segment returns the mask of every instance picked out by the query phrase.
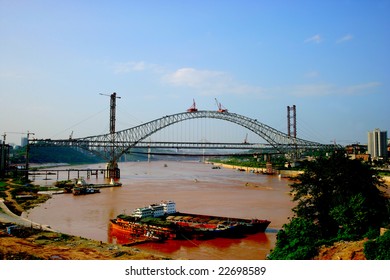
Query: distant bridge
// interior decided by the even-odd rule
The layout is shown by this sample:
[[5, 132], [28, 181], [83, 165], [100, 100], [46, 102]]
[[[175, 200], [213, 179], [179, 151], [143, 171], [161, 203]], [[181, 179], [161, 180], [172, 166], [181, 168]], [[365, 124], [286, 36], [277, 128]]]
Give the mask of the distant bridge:
[[[192, 112], [186, 112], [169, 115], [163, 117], [138, 126], [116, 132], [99, 135], [80, 138], [55, 140], [51, 139], [30, 139], [29, 143], [33, 145], [46, 146], [59, 146], [78, 147], [92, 152], [110, 162], [116, 162], [124, 153], [129, 153], [132, 148], [154, 148], [199, 149], [262, 149], [266, 148], [278, 153], [286, 154], [298, 151], [313, 150], [332, 150], [336, 148], [335, 145], [323, 144], [289, 136], [286, 134], [260, 122], [258, 120], [234, 113], [214, 111], [196, 111]], [[145, 142], [146, 138], [163, 129], [174, 124], [188, 120], [201, 118], [218, 119], [237, 124], [255, 133], [267, 142], [267, 144], [233, 143], [184, 142]]]

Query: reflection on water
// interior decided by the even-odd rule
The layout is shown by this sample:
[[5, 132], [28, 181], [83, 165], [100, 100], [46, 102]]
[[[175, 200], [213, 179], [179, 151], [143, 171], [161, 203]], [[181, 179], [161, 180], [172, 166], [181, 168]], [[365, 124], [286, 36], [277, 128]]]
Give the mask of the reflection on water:
[[[45, 203], [23, 214], [33, 221], [49, 225], [53, 228], [65, 233], [113, 243], [127, 243], [126, 236], [110, 236], [109, 220], [122, 213], [130, 214], [133, 209], [164, 200], [172, 200], [176, 202], [178, 211], [182, 212], [230, 217], [268, 219], [271, 223], [266, 233], [259, 233], [236, 239], [220, 238], [209, 240], [169, 240], [162, 243], [148, 243], [135, 246], [140, 249], [165, 255], [170, 258], [181, 259], [265, 259], [270, 250], [274, 246], [276, 238], [276, 230], [282, 226], [292, 214], [291, 210], [293, 204], [289, 195], [289, 181], [275, 176], [259, 175], [228, 169], [212, 169], [211, 165], [195, 162], [167, 162], [158, 161], [149, 163], [143, 162], [136, 163], [132, 162], [120, 164], [123, 187], [117, 187], [102, 189], [100, 193], [83, 196], [74, 196], [70, 194], [56, 195]], [[36, 183], [51, 185], [55, 180], [45, 180], [37, 178]], [[96, 183], [104, 183], [104, 178], [91, 178], [87, 182]], [[98, 168], [97, 164], [83, 167]]]

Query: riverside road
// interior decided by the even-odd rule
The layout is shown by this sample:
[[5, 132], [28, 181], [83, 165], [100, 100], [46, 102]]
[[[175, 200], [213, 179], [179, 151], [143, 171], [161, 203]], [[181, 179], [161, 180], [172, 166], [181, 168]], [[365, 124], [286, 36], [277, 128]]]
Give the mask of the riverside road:
[[46, 225], [42, 225], [21, 217], [11, 212], [8, 208], [4, 203], [4, 200], [0, 198], [0, 222], [6, 223], [10, 223], [23, 226], [26, 227], [30, 227], [44, 230], [49, 231], [55, 231]]

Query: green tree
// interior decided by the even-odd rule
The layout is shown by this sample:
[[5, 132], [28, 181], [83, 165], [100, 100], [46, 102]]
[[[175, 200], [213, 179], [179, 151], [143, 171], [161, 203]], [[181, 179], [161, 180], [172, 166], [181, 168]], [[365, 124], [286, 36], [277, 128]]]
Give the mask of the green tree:
[[377, 174], [367, 165], [357, 160], [350, 160], [343, 155], [336, 153], [327, 159], [322, 158], [308, 164], [304, 173], [298, 177], [298, 182], [292, 184], [292, 193], [295, 193], [294, 200], [298, 204], [293, 210], [297, 216], [312, 221], [318, 225], [322, 238], [328, 239], [336, 237], [337, 235], [345, 237], [358, 238], [363, 236], [371, 227], [378, 228], [384, 223], [389, 223], [388, 203], [388, 199], [383, 191], [386, 186]]
[[272, 250], [268, 258], [272, 260], [284, 259], [285, 260], [299, 260], [310, 259], [314, 257], [317, 252], [318, 226], [312, 222], [306, 219], [294, 217], [289, 223], [284, 225], [282, 230], [278, 231], [276, 246], [274, 250]]

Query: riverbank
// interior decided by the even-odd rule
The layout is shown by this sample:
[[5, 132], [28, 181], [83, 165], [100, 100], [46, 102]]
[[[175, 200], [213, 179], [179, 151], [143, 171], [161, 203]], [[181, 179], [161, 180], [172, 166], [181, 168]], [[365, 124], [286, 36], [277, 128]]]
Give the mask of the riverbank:
[[141, 251], [137, 249], [114, 244], [110, 244], [60, 233], [40, 230], [34, 230], [30, 228], [18, 228], [17, 233], [7, 234], [5, 228], [11, 226], [8, 224], [0, 223], [0, 259], [5, 260], [161, 260], [166, 258]]
[[[54, 260], [52, 259], [62, 260], [159, 260], [167, 258], [158, 255], [144, 252], [137, 249], [123, 246], [116, 244], [111, 244], [56, 232], [47, 225], [35, 223], [12, 212], [6, 205], [11, 205], [15, 212], [21, 213], [26, 210], [11, 194], [12, 190], [16, 187], [21, 186], [10, 181], [2, 183], [2, 187], [5, 199], [0, 198], [0, 259], [5, 260]], [[30, 201], [29, 206], [42, 202], [41, 195], [29, 196]], [[50, 198], [44, 195], [46, 199]]]
[[207, 162], [205, 163], [211, 164], [216, 167], [218, 167], [230, 169], [236, 169], [236, 170], [248, 172], [260, 174], [266, 174], [279, 176], [285, 178], [294, 178], [303, 173], [303, 171], [295, 170], [273, 170], [270, 174], [268, 169], [267, 168], [247, 167], [248, 166], [233, 165], [222, 163], [211, 162]]
[[[265, 168], [261, 168], [249, 167], [237, 165], [233, 165], [221, 163], [209, 162], [205, 163], [210, 164], [216, 167], [239, 170], [242, 171], [254, 173], [258, 173], [267, 174], [267, 169]], [[274, 170], [274, 174], [271, 175], [274, 175], [279, 176], [285, 178], [289, 178], [293, 179], [297, 177], [299, 175], [304, 173], [304, 171], [300, 170]], [[390, 188], [390, 176], [381, 176], [386, 185]]]

